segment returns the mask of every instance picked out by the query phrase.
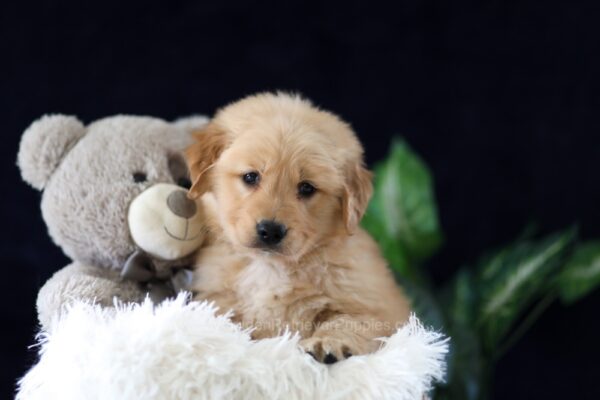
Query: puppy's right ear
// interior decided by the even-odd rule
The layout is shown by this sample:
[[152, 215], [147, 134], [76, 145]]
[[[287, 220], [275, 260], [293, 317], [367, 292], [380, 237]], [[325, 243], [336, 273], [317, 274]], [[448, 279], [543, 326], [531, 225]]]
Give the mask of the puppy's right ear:
[[373, 192], [372, 177], [372, 173], [363, 166], [362, 162], [357, 162], [348, 167], [345, 186], [342, 201], [342, 211], [348, 233], [353, 234], [356, 229], [366, 210]]
[[225, 132], [219, 127], [212, 123], [210, 123], [194, 134], [196, 142], [186, 149], [185, 156], [189, 168], [192, 185], [188, 193], [188, 197], [195, 199], [209, 190], [209, 171], [213, 166], [226, 146], [227, 140]]

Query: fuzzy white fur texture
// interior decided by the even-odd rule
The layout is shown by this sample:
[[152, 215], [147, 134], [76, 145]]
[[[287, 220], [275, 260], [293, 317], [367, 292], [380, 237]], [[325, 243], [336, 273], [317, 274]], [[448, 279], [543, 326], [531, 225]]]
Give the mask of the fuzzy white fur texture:
[[53, 321], [48, 333], [39, 334], [40, 361], [21, 379], [17, 400], [84, 399], [350, 399], [422, 399], [434, 382], [443, 380], [448, 341], [442, 334], [424, 328], [414, 316], [373, 354], [353, 357], [329, 366], [318, 363], [298, 348], [298, 337], [287, 333], [275, 338], [252, 341], [249, 333], [223, 316], [215, 316], [215, 308], [210, 304], [189, 301], [189, 296], [181, 295], [156, 307], [148, 300], [140, 305], [120, 305], [115, 310], [80, 302], [70, 305], [68, 311]]

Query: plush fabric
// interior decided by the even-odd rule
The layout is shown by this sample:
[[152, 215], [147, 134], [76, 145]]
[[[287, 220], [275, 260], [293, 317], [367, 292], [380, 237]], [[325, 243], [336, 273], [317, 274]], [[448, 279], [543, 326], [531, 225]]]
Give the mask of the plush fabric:
[[[140, 246], [135, 243], [128, 222], [128, 211], [133, 200], [159, 184], [165, 203], [168, 196], [167, 191], [183, 192], [182, 188], [189, 179], [185, 162], [181, 153], [192, 141], [191, 133], [206, 124], [207, 117], [194, 116], [171, 122], [152, 117], [120, 115], [104, 118], [85, 125], [74, 116], [50, 115], [33, 122], [23, 134], [17, 160], [23, 179], [33, 187], [42, 191], [41, 204], [42, 214], [53, 240], [74, 262], [57, 273], [41, 289], [37, 301], [39, 321], [45, 328], [54, 314], [59, 313], [63, 305], [73, 300], [93, 300], [102, 305], [111, 306], [114, 297], [127, 302], [142, 301], [148, 291], [155, 298], [174, 292], [169, 289], [168, 274], [164, 274], [160, 283], [133, 282], [121, 279], [120, 273], [128, 261], [142, 249], [148, 253], [147, 264], [157, 265], [155, 254], [166, 254], [159, 246], [168, 247], [169, 260], [180, 266], [183, 260], [174, 260], [173, 256], [182, 257], [197, 248], [201, 239], [186, 242], [185, 250], [173, 254], [174, 242], [165, 230], [152, 230], [155, 236], [162, 235], [164, 240], [156, 237]], [[154, 222], [163, 222], [172, 235], [187, 238], [189, 219], [175, 215], [167, 204], [160, 206], [156, 202], [146, 206], [153, 207]], [[148, 211], [136, 223], [137, 231], [147, 229]], [[163, 270], [171, 269], [160, 258]]]
[[[56, 115], [43, 117], [31, 125], [23, 135], [18, 157], [18, 162], [24, 179], [33, 186], [43, 190], [41, 208], [50, 236], [70, 258], [84, 264], [107, 268], [121, 269], [126, 259], [136, 248], [131, 238], [127, 221], [128, 208], [134, 198], [153, 185], [159, 183], [177, 183], [177, 179], [171, 174], [170, 161], [180, 153], [191, 141], [190, 132], [179, 128], [188, 126], [184, 123], [175, 124], [153, 117], [117, 115], [98, 120], [84, 127], [75, 117]], [[141, 182], [136, 182], [133, 175], [137, 173], [144, 174], [146, 179]]]
[[85, 133], [85, 128], [81, 122], [73, 116], [57, 115], [45, 115], [30, 126], [22, 138], [17, 158], [17, 162], [21, 170], [23, 179], [36, 189], [42, 190], [62, 160], [72, 147]]
[[17, 400], [54, 399], [224, 399], [421, 399], [435, 381], [443, 379], [447, 341], [441, 334], [423, 328], [414, 316], [374, 354], [353, 357], [330, 366], [318, 363], [298, 348], [298, 337], [289, 334], [253, 342], [248, 333], [224, 316], [215, 316], [215, 310], [210, 304], [187, 301], [187, 297], [181, 294], [177, 299], [155, 306], [147, 300], [144, 304], [105, 308], [80, 302], [72, 304], [67, 312], [52, 321], [49, 332], [39, 336], [40, 360], [20, 382]]
[[94, 299], [97, 304], [104, 307], [112, 307], [114, 297], [132, 302], [142, 302], [147, 295], [137, 282], [122, 279], [119, 271], [110, 269], [101, 269], [97, 267], [74, 262], [57, 271], [42, 287], [38, 294], [36, 304], [39, 319], [42, 327], [48, 327], [53, 316], [62, 309], [65, 304], [75, 299]]
[[194, 201], [187, 198], [187, 190], [174, 188], [172, 184], [158, 183], [147, 189], [135, 198], [130, 204], [128, 214], [128, 224], [131, 236], [138, 247], [153, 257], [164, 260], [176, 260], [187, 256], [199, 248], [205, 237], [204, 214]]

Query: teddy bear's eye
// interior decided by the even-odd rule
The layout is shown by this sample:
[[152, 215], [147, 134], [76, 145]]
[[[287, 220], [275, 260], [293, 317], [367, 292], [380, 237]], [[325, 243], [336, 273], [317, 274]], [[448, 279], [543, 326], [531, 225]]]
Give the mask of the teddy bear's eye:
[[183, 178], [179, 178], [177, 181], [178, 186], [182, 187], [186, 189], [190, 189], [192, 184], [190, 179], [186, 177], [181, 177]]
[[192, 185], [191, 181], [189, 177], [188, 169], [185, 161], [180, 154], [169, 155], [168, 164], [169, 168], [174, 182], [179, 186], [186, 189], [190, 189]]
[[147, 176], [145, 173], [141, 172], [136, 172], [132, 175], [135, 183], [142, 183], [147, 181]]

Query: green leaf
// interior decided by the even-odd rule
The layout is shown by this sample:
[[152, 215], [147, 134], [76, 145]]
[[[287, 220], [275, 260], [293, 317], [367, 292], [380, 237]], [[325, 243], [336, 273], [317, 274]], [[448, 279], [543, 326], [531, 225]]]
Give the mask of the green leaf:
[[596, 288], [600, 283], [600, 240], [583, 243], [577, 246], [573, 255], [567, 262], [557, 281], [559, 289], [559, 293], [562, 301], [568, 304], [575, 302]]
[[361, 223], [363, 228], [366, 229], [377, 242], [381, 251], [388, 262], [392, 270], [402, 278], [414, 281], [418, 281], [418, 273], [414, 267], [409, 262], [404, 249], [400, 243], [393, 237], [388, 234], [383, 225], [382, 220], [372, 206], [365, 215]]
[[454, 278], [441, 292], [440, 303], [444, 312], [447, 332], [451, 338], [450, 347], [450, 353], [448, 359], [448, 372], [447, 383], [436, 392], [436, 399], [438, 393], [445, 393], [450, 398], [475, 400], [479, 398], [481, 391], [482, 372], [484, 368], [484, 360], [481, 354], [480, 341], [474, 328], [477, 299], [477, 291], [475, 290], [474, 277], [469, 269], [463, 268], [457, 272]]
[[444, 318], [436, 299], [427, 288], [413, 282], [400, 278], [398, 280], [402, 289], [411, 301], [411, 309], [423, 323], [426, 326], [431, 327], [437, 330], [442, 330], [444, 327]]
[[399, 250], [411, 264], [431, 256], [438, 248], [442, 241], [442, 234], [439, 225], [431, 175], [427, 167], [402, 139], [394, 139], [389, 157], [375, 167], [374, 194], [363, 221], [363, 226], [378, 240], [390, 243], [395, 242], [400, 246]]
[[468, 268], [463, 268], [458, 271], [453, 279], [443, 291], [442, 299], [440, 302], [443, 306], [444, 313], [448, 320], [448, 325], [453, 326], [463, 326], [471, 328], [475, 326], [476, 318], [475, 312], [478, 299], [473, 273]]
[[564, 232], [536, 242], [519, 242], [486, 259], [479, 267], [479, 273], [477, 284], [481, 299], [478, 308], [478, 319], [477, 323], [483, 343], [484, 349], [489, 353], [493, 353], [499, 343], [510, 329], [519, 316], [549, 289], [549, 283], [559, 270], [575, 239], [575, 230]]
[[481, 356], [481, 352], [479, 346], [479, 339], [474, 331], [464, 327], [460, 328], [456, 327], [448, 331], [450, 339], [450, 351], [448, 359], [448, 366], [447, 381], [437, 389], [434, 398], [438, 398], [439, 394], [443, 394], [447, 399], [453, 399], [476, 400], [480, 398], [482, 389], [483, 371], [485, 370], [484, 361]]

